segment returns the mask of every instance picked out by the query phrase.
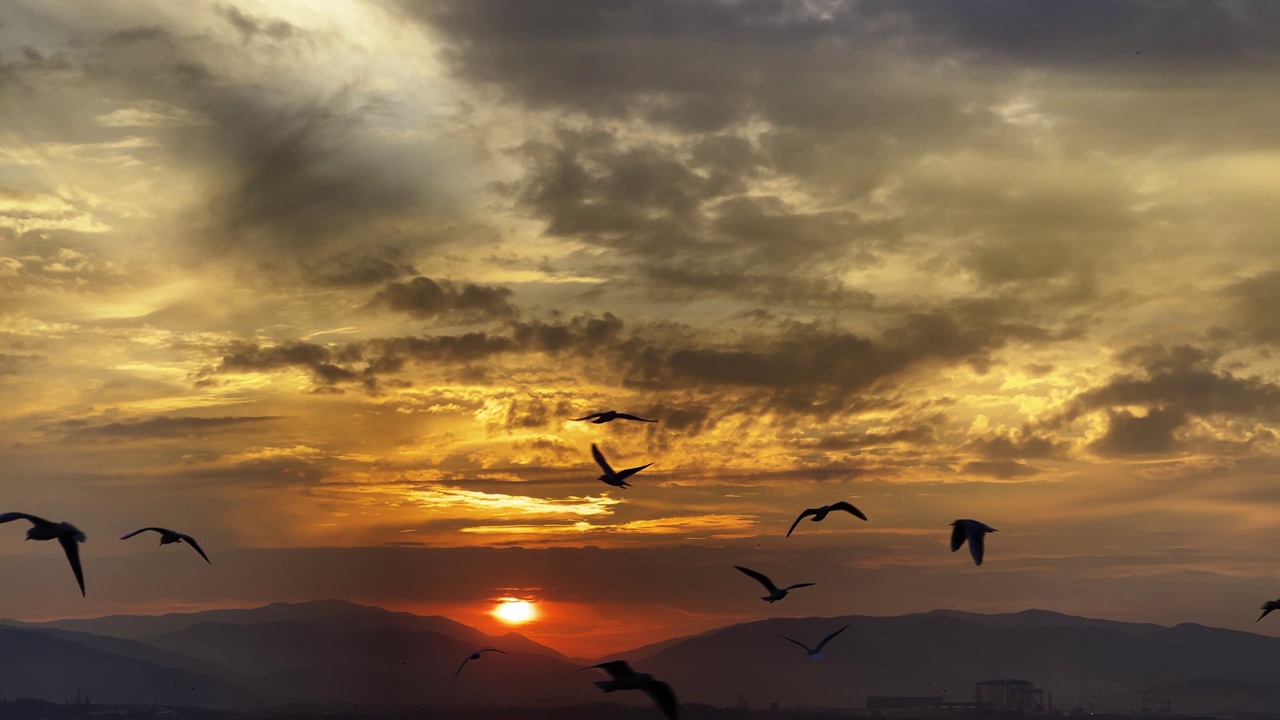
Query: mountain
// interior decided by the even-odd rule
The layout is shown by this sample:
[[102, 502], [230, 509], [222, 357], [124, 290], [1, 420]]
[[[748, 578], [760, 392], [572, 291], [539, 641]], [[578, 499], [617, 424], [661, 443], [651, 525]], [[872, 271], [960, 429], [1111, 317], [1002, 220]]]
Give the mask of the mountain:
[[40, 623], [0, 620], [0, 624], [31, 628], [53, 628], [137, 640], [173, 633], [202, 623], [220, 623], [226, 625], [251, 625], [265, 623], [304, 623], [343, 632], [380, 628], [395, 628], [410, 631], [430, 631], [469, 642], [478, 646], [498, 642], [532, 654], [540, 654], [563, 660], [568, 659], [557, 651], [513, 632], [496, 639], [466, 625], [441, 616], [422, 616], [410, 613], [392, 611], [342, 600], [321, 600], [298, 603], [275, 603], [253, 609], [224, 609], [185, 613], [173, 613], [157, 616], [135, 615], [118, 615], [87, 619], [66, 619]]
[[78, 691], [98, 702], [115, 703], [178, 703], [220, 707], [250, 707], [264, 704], [264, 698], [221, 678], [103, 651], [40, 631], [0, 627], [0, 697], [32, 697], [53, 700], [64, 700], [76, 697]]
[[[735, 625], [689, 638], [659, 650], [636, 666], [670, 682], [684, 701], [730, 705], [743, 693], [756, 702], [778, 701], [785, 705], [861, 707], [869, 695], [941, 695], [949, 701], [972, 700], [975, 682], [995, 678], [1021, 678], [1051, 693], [1057, 707], [1097, 705], [1097, 709], [1137, 710], [1146, 689], [1178, 684], [1184, 701], [1209, 694], [1213, 678], [1228, 678], [1249, 686], [1249, 691], [1280, 711], [1280, 698], [1260, 694], [1275, 683], [1272, 669], [1280, 663], [1280, 639], [1195, 625], [1167, 627], [1094, 620], [1036, 611], [1028, 613], [988, 616], [943, 612], [883, 618], [859, 616], [775, 619]], [[814, 662], [781, 635], [812, 644], [847, 623], [850, 627], [827, 646], [824, 660]]]

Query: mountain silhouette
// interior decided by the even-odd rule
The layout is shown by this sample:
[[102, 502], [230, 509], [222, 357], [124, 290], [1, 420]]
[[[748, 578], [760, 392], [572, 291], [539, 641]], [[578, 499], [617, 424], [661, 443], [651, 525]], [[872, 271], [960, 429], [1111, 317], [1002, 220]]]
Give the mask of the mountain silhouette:
[[[675, 638], [601, 659], [625, 659], [671, 684], [683, 702], [730, 706], [743, 694], [757, 707], [774, 700], [785, 706], [860, 708], [868, 695], [936, 695], [950, 701], [970, 701], [977, 681], [1006, 677], [1026, 679], [1050, 693], [1057, 708], [1092, 707], [1098, 711], [1138, 711], [1142, 697], [1167, 698], [1181, 712], [1280, 712], [1280, 690], [1271, 670], [1280, 665], [1280, 639], [1192, 624], [1171, 627], [1085, 618], [1038, 610], [994, 616], [943, 610], [896, 617], [777, 618], [732, 625], [689, 637]], [[0, 692], [62, 701], [79, 689], [104, 702], [181, 702], [192, 705], [237, 706], [290, 703], [350, 703], [473, 707], [566, 705], [601, 701], [600, 693], [562, 655], [516, 633], [495, 638], [445, 618], [419, 616], [349, 603], [330, 601], [151, 617], [125, 616], [0, 627]], [[824, 650], [825, 659], [813, 662], [780, 636], [815, 640], [846, 624], [850, 626]], [[458, 663], [478, 647], [499, 647], [509, 654], [488, 654], [453, 682]], [[135, 637], [109, 637], [108, 630]]]

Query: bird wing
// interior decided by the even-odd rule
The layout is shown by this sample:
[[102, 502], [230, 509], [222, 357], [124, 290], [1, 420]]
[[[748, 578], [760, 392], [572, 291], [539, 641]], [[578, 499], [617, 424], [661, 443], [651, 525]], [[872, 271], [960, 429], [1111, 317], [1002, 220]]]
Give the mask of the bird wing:
[[467, 663], [471, 658], [469, 654], [462, 662], [459, 666], [454, 675], [453, 680], [455, 681]]
[[615, 660], [586, 667], [574, 672], [579, 672], [583, 670], [598, 668], [603, 670], [615, 679], [622, 679], [631, 676], [634, 672], [626, 661], [620, 660]]
[[153, 527], [146, 527], [130, 533], [121, 537], [122, 540], [127, 539], [144, 532], [149, 531], [153, 531], [161, 533], [171, 532], [163, 528]]
[[807, 582], [805, 583], [801, 583], [790, 585], [782, 590], [788, 592], [791, 590], [804, 587], [812, 586], [817, 583]]
[[967, 539], [970, 547], [970, 551], [976, 565], [980, 566], [983, 561], [985, 538], [985, 531], [980, 527], [970, 526], [966, 534]]
[[1263, 611], [1259, 618], [1254, 622], [1259, 622], [1263, 618], [1267, 616], [1274, 608], [1263, 606]]
[[955, 553], [964, 543], [966, 538], [965, 525], [963, 521], [957, 521], [952, 524], [953, 528], [951, 535], [951, 551]]
[[620, 479], [626, 479], [652, 465], [654, 463], [648, 463], [644, 465], [625, 469], [616, 473], [617, 477]]
[[662, 681], [654, 680], [645, 684], [641, 689], [653, 699], [655, 703], [669, 720], [678, 720], [679, 703], [673, 691], [668, 684]]
[[495, 648], [486, 648], [478, 651], [476, 654], [480, 654], [486, 652], [497, 652], [503, 654], [507, 654], [506, 652]]
[[191, 546], [201, 557], [205, 559], [207, 563], [211, 564], [211, 561], [206, 554], [200, 547], [194, 538], [188, 535], [183, 534], [179, 534], [183, 541]]
[[581, 421], [593, 419], [601, 416], [603, 413], [596, 412], [598, 413], [593, 413], [583, 417], [571, 419], [571, 420], [576, 421]]
[[85, 596], [85, 589], [83, 575], [78, 548], [78, 542], [76, 537], [64, 535], [59, 537], [58, 540], [64, 551], [70, 564], [79, 586], [82, 592], [82, 597]]
[[24, 519], [36, 524], [46, 523], [51, 524], [50, 522], [39, 517], [24, 513], [16, 512], [9, 512], [0, 514], [0, 523], [6, 523], [15, 520]]
[[606, 474], [613, 475], [617, 474], [608, 463], [599, 449], [596, 444], [593, 443], [591, 447], [594, 459]]
[[806, 652], [811, 654], [818, 651], [814, 650], [811, 650], [808, 646], [801, 642], [797, 640], [784, 636], [780, 636], [781, 638], [789, 641], [803, 648]]
[[821, 652], [822, 648], [832, 639], [847, 629], [848, 624], [840, 629], [831, 633], [820, 642], [814, 652]]
[[829, 510], [840, 510], [845, 511], [865, 521], [868, 519], [863, 512], [856, 507], [849, 503], [844, 501], [839, 501], [829, 506]]
[[651, 420], [625, 413], [617, 413], [614, 418], [644, 422], [655, 423], [659, 421], [655, 420]]
[[805, 518], [819, 513], [819, 509], [810, 508], [803, 510], [790, 527], [786, 536], [789, 537], [790, 535], [801, 521]]
[[745, 567], [734, 565], [735, 569], [755, 579], [767, 589], [771, 593], [777, 592], [778, 588], [768, 577], [763, 574]]

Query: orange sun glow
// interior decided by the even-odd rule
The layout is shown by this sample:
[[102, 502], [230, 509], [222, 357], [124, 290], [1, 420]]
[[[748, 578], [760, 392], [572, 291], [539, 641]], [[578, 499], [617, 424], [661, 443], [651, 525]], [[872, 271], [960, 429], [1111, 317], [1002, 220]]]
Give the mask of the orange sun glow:
[[512, 598], [503, 598], [493, 611], [493, 615], [503, 622], [510, 624], [521, 624], [534, 619], [537, 613], [533, 604], [529, 601]]

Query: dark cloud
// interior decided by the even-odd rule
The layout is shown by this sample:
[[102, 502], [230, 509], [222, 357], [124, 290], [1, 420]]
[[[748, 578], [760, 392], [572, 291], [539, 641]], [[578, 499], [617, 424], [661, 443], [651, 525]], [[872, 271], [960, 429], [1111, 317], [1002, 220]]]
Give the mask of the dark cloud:
[[31, 372], [38, 366], [47, 362], [47, 358], [36, 354], [18, 355], [0, 353], [0, 376], [26, 374]]
[[1234, 301], [1240, 327], [1251, 337], [1258, 342], [1273, 343], [1280, 341], [1280, 315], [1275, 311], [1280, 305], [1280, 271], [1272, 270], [1253, 276], [1230, 285], [1225, 291], [1226, 295]]
[[512, 292], [504, 287], [478, 285], [469, 283], [459, 285], [446, 280], [437, 281], [424, 277], [416, 277], [410, 281], [393, 283], [376, 293], [366, 306], [372, 308], [384, 308], [392, 311], [405, 313], [416, 319], [434, 318], [447, 315], [463, 320], [478, 321], [511, 317], [517, 313], [516, 307], [509, 302]]
[[279, 19], [264, 19], [254, 15], [248, 14], [233, 6], [224, 4], [217, 4], [214, 9], [238, 30], [246, 43], [259, 36], [265, 36], [273, 40], [279, 41], [289, 39], [300, 32], [296, 26]]
[[1068, 442], [1035, 435], [1025, 432], [1015, 437], [995, 436], [976, 440], [970, 443], [966, 449], [977, 453], [988, 460], [1056, 459], [1064, 458], [1070, 446]]
[[407, 275], [415, 275], [419, 272], [409, 261], [402, 249], [389, 246], [374, 249], [364, 248], [340, 251], [316, 260], [304, 260], [300, 263], [306, 274], [317, 284], [341, 287], [361, 287], [381, 284], [399, 279]]
[[[1218, 353], [1191, 346], [1169, 347], [1154, 345], [1134, 347], [1119, 355], [1119, 360], [1140, 366], [1140, 372], [1117, 375], [1102, 385], [1078, 395], [1050, 426], [1058, 425], [1095, 411], [1106, 410], [1109, 420], [1107, 432], [1090, 446], [1093, 451], [1102, 455], [1165, 454], [1183, 449], [1178, 437], [1191, 418], [1238, 418], [1280, 422], [1280, 386], [1255, 377], [1238, 377], [1229, 371], [1217, 369]], [[1130, 408], [1145, 408], [1145, 413], [1135, 414]]]
[[961, 470], [966, 473], [1004, 479], [1013, 479], [1032, 476], [1038, 474], [1039, 470], [1022, 462], [1011, 460], [998, 460], [994, 461], [974, 461], [966, 463]]
[[179, 417], [160, 416], [149, 418], [96, 424], [94, 420], [71, 420], [58, 422], [47, 429], [64, 434], [68, 438], [82, 440], [138, 440], [203, 437], [207, 433], [250, 426], [280, 419], [272, 416], [213, 417], [183, 416]]

